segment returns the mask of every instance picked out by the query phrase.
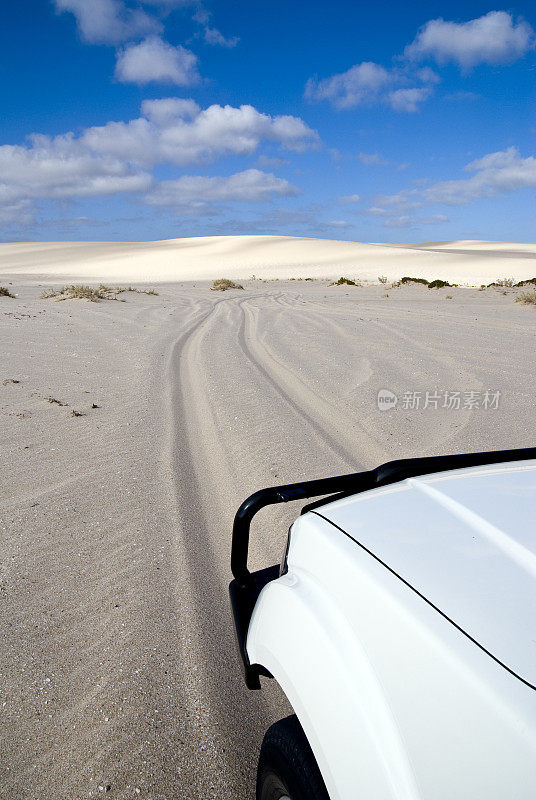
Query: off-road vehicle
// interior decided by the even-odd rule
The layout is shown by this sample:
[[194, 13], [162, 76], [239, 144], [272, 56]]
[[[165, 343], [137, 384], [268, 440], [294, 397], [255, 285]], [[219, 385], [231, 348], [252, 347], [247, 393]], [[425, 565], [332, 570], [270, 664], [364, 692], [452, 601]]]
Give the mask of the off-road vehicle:
[[[239, 648], [249, 689], [260, 689], [260, 675], [277, 679], [296, 714], [275, 724], [265, 734], [258, 765], [257, 800], [535, 800], [536, 791], [536, 448], [394, 461], [371, 471], [262, 490], [246, 500], [236, 514], [233, 533], [231, 597]], [[251, 519], [264, 505], [324, 496], [322, 500], [305, 506], [290, 530], [282, 565], [250, 573], [246, 564]]]

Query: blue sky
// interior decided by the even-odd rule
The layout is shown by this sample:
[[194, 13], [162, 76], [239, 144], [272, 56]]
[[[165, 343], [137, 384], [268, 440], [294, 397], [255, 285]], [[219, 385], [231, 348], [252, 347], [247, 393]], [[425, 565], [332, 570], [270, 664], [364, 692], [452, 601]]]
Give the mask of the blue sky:
[[452, 239], [534, 241], [535, 147], [536, 12], [529, 2], [506, 8], [479, 3], [323, 2], [261, 4], [212, 0], [31, 0], [3, 5], [1, 27], [3, 121], [0, 138], [0, 239], [4, 241], [69, 239], [138, 240], [241, 233], [294, 235], [381, 242], [401, 242]]

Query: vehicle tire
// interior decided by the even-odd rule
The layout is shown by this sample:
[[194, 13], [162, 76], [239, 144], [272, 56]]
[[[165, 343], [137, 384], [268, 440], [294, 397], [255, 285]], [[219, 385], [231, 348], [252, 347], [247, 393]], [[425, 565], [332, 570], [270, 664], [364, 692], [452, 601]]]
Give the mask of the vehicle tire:
[[329, 796], [309, 743], [296, 716], [292, 715], [272, 725], [266, 733], [261, 748], [258, 766], [256, 796], [256, 800], [329, 800]]

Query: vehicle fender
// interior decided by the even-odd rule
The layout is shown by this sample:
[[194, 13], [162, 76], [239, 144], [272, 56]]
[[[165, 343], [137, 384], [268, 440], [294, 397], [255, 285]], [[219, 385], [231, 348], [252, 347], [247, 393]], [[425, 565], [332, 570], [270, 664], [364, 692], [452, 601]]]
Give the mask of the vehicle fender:
[[331, 800], [351, 800], [368, 797], [377, 800], [417, 800], [421, 798], [404, 743], [377, 674], [355, 632], [339, 607], [310, 573], [294, 568], [291, 573], [272, 581], [263, 589], [254, 610], [247, 635], [247, 650], [251, 662], [264, 666], [277, 680], [298, 717], [314, 753]]

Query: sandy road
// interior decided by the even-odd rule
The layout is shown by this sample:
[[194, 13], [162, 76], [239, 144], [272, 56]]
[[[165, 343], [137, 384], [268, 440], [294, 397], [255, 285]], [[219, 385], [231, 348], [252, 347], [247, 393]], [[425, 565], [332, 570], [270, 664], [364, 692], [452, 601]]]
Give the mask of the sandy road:
[[[534, 319], [532, 311], [493, 291], [452, 290], [453, 298], [417, 287], [392, 291], [387, 299], [381, 287], [348, 290], [319, 282], [308, 284], [249, 282], [246, 291], [216, 295], [203, 286], [164, 285], [158, 297], [132, 294], [125, 304], [40, 301], [38, 286], [21, 284], [17, 302], [1, 298], [0, 329], [6, 350], [0, 380], [20, 380], [1, 386], [0, 420], [5, 459], [0, 500], [2, 553], [0, 613], [6, 642], [1, 666], [2, 760], [0, 767], [0, 798], [7, 800], [54, 797], [68, 800], [105, 795], [114, 798], [252, 798], [256, 755], [265, 728], [289, 710], [275, 683], [267, 681], [261, 694], [245, 690], [236, 658], [228, 601], [230, 529], [235, 508], [250, 492], [265, 485], [351, 471], [396, 457], [533, 444], [534, 423]], [[378, 388], [403, 392], [499, 390], [499, 409], [398, 408], [382, 414], [375, 405]], [[252, 542], [252, 564], [265, 565], [279, 561], [285, 532], [297, 509], [277, 508], [260, 515]], [[51, 395], [66, 405], [46, 402]], [[72, 407], [84, 413], [72, 418]]]

